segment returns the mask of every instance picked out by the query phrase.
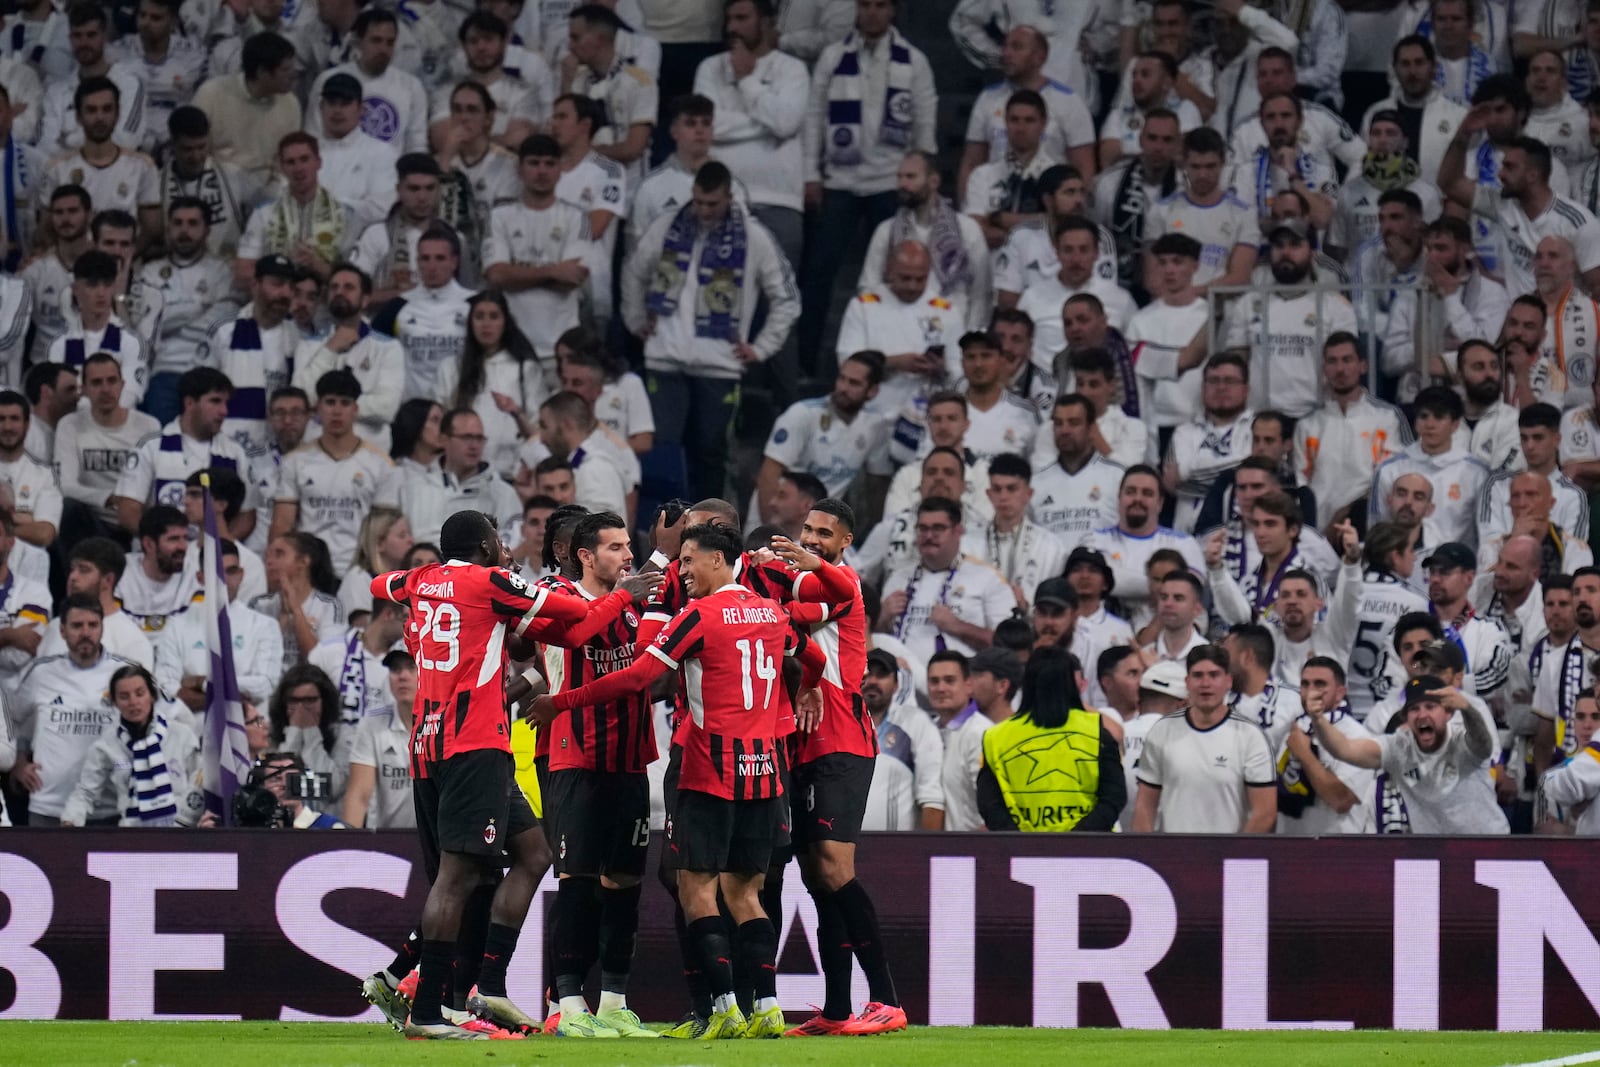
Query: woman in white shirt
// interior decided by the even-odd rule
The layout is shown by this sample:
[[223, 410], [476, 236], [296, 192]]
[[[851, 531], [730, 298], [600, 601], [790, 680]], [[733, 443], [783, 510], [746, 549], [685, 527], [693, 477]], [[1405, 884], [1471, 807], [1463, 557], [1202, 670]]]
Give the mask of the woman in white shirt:
[[401, 569], [414, 541], [408, 521], [400, 510], [388, 508], [374, 508], [364, 518], [358, 534], [358, 545], [352, 566], [344, 577], [337, 594], [346, 620], [355, 612], [370, 612], [372, 605], [370, 581], [379, 574]]
[[510, 314], [506, 299], [498, 290], [486, 290], [468, 301], [468, 336], [459, 363], [446, 362], [439, 371], [439, 395], [446, 397], [452, 409], [471, 409], [481, 417], [487, 439], [484, 456], [494, 470], [509, 478], [515, 473], [519, 442], [537, 435], [537, 412], [544, 397], [543, 379], [535, 351]]

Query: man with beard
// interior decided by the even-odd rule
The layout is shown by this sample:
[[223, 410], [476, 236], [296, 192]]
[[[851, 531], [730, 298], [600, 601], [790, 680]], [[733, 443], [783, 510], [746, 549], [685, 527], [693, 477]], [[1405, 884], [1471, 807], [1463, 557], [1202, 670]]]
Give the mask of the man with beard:
[[[1089, 210], [1086, 181], [1076, 167], [1057, 165], [1046, 169], [1039, 177], [1038, 186], [1044, 214], [1042, 219], [1025, 222], [1013, 228], [1004, 246], [994, 253], [994, 287], [997, 307], [1004, 309], [1014, 309], [1021, 294], [1034, 284], [1054, 276], [1060, 268], [1052, 239], [1058, 222], [1069, 217], [1087, 215]], [[1098, 223], [1099, 253], [1095, 266], [1096, 276], [1105, 281], [1116, 281], [1119, 268], [1116, 242], [1105, 225]]]
[[1547, 820], [1554, 820], [1554, 828], [1548, 821], [1537, 829], [1538, 833], [1566, 834], [1588, 837], [1600, 836], [1600, 809], [1593, 804], [1600, 791], [1600, 751], [1593, 743], [1596, 727], [1600, 725], [1600, 703], [1591, 689], [1583, 693], [1574, 715], [1579, 754], [1550, 769], [1539, 783], [1540, 809], [1546, 809]]
[[[1497, 172], [1498, 186], [1467, 175], [1466, 168], [1467, 139], [1486, 127], [1485, 111], [1475, 105], [1454, 136], [1440, 172], [1440, 189], [1459, 207], [1470, 210], [1479, 222], [1479, 261], [1504, 276], [1509, 293], [1520, 295], [1535, 291], [1534, 249], [1544, 237], [1563, 236], [1576, 245], [1579, 270], [1586, 272], [1600, 265], [1600, 250], [1594, 237], [1594, 217], [1584, 207], [1552, 190], [1553, 161], [1549, 146], [1528, 136], [1520, 136], [1505, 144]], [[1485, 256], [1483, 221], [1493, 229], [1493, 249]]]
[[1465, 100], [1457, 101], [1447, 96], [1448, 89], [1439, 85], [1434, 47], [1425, 37], [1413, 35], [1400, 39], [1392, 48], [1392, 66], [1395, 88], [1391, 95], [1369, 108], [1361, 124], [1371, 148], [1376, 152], [1376, 124], [1387, 115], [1402, 133], [1403, 141], [1402, 155], [1416, 164], [1416, 178], [1432, 185], [1436, 182], [1449, 139], [1466, 113]]
[[[826, 992], [823, 1009], [810, 1021], [790, 1033], [796, 1036], [881, 1033], [904, 1028], [906, 1021], [895, 991], [873, 902], [855, 876], [856, 840], [866, 808], [879, 748], [876, 720], [862, 715], [870, 624], [859, 587], [849, 601], [828, 605], [794, 604], [789, 612], [794, 622], [807, 628], [828, 655], [817, 716], [811, 719], [802, 700], [802, 734], [792, 773], [792, 788], [806, 803], [791, 810], [794, 842], [806, 884], [817, 908]], [[841, 502], [830, 498], [819, 501], [804, 521], [799, 546], [785, 538], [774, 539], [773, 551], [804, 575], [825, 563], [837, 565], [854, 536], [854, 512]], [[851, 951], [869, 978], [868, 1003], [860, 1015], [851, 1019]]]
[[1471, 703], [1463, 693], [1435, 676], [1425, 675], [1406, 682], [1404, 704], [1405, 721], [1395, 733], [1376, 738], [1352, 738], [1330, 723], [1321, 702], [1313, 702], [1310, 712], [1317, 739], [1334, 758], [1358, 766], [1382, 771], [1403, 799], [1414, 834], [1498, 834], [1510, 832], [1505, 816], [1498, 807], [1489, 763], [1495, 751], [1495, 726], [1493, 718]]
[[1531, 709], [1537, 718], [1532, 745], [1532, 763], [1535, 776], [1541, 775], [1558, 757], [1571, 755], [1576, 749], [1573, 710], [1580, 692], [1594, 685], [1596, 657], [1600, 655], [1600, 568], [1590, 566], [1576, 569], [1572, 575], [1572, 598], [1576, 628], [1565, 642], [1558, 646], [1552, 641], [1537, 667]]
[[165, 237], [166, 257], [145, 264], [138, 279], [141, 285], [160, 294], [162, 308], [158, 338], [151, 338], [153, 353], [150, 379], [144, 402], [144, 411], [164, 422], [178, 413], [176, 387], [181, 375], [199, 364], [218, 306], [229, 303], [232, 284], [232, 266], [208, 249], [210, 229], [206, 204], [196, 197], [180, 196], [170, 199]]
[[[1226, 287], [1247, 284], [1256, 263], [1260, 243], [1259, 222], [1252, 211], [1221, 181], [1228, 148], [1219, 133], [1207, 127], [1188, 131], [1184, 136], [1183, 170], [1186, 187], [1150, 207], [1145, 237], [1152, 242], [1167, 233], [1179, 232], [1201, 242], [1202, 250], [1193, 283], [1202, 293], [1211, 286]], [[1154, 271], [1154, 259], [1151, 255], [1144, 266], [1147, 278]]]
[[1320, 512], [1325, 518], [1338, 519], [1352, 504], [1365, 499], [1376, 467], [1411, 439], [1410, 425], [1401, 410], [1379, 399], [1363, 386], [1369, 368], [1358, 338], [1351, 332], [1336, 332], [1323, 341], [1322, 356], [1323, 402], [1295, 424], [1294, 447], [1296, 469], [1313, 491]]
[[[1313, 100], [1310, 92], [1300, 92], [1311, 87], [1298, 70], [1295, 56], [1290, 49], [1266, 48], [1259, 56], [1256, 67], [1256, 88], [1262, 101], [1283, 93], [1300, 96], [1303, 101], [1301, 129], [1298, 140], [1308, 154], [1315, 156], [1331, 171], [1336, 160], [1347, 171], [1354, 173], [1359, 170], [1366, 148], [1362, 140], [1337, 111]], [[1268, 139], [1259, 114], [1252, 114], [1242, 120], [1229, 136], [1229, 149], [1235, 159], [1251, 158]]]
[[1425, 219], [1438, 219], [1442, 209], [1441, 195], [1433, 184], [1419, 177], [1416, 162], [1407, 157], [1407, 141], [1397, 111], [1382, 111], [1369, 118], [1368, 135], [1369, 150], [1338, 191], [1335, 212], [1326, 235], [1326, 245], [1337, 258], [1344, 259], [1379, 233], [1379, 207], [1382, 194], [1397, 189], [1404, 189], [1419, 197]]
[[1096, 162], [1095, 127], [1083, 97], [1043, 73], [1050, 51], [1048, 40], [1040, 30], [1030, 25], [1016, 25], [1007, 32], [1000, 51], [999, 66], [1005, 80], [987, 86], [973, 103], [966, 131], [966, 142], [959, 169], [959, 188], [964, 194], [971, 174], [980, 164], [1004, 157], [1006, 150], [1006, 107], [1011, 95], [1024, 89], [1038, 93], [1046, 105], [1047, 117], [1042, 146], [1048, 156], [1068, 162], [1083, 176], [1093, 176]]
[[372, 329], [362, 314], [374, 283], [362, 269], [348, 264], [336, 267], [327, 279], [328, 310], [333, 322], [333, 332], [320, 340], [302, 340], [295, 353], [293, 385], [311, 394], [324, 375], [337, 369], [350, 372], [361, 386], [359, 428], [362, 438], [386, 453], [390, 438], [389, 428], [399, 408], [408, 372], [406, 354], [398, 340]]
[[1110, 230], [1115, 242], [1118, 264], [1117, 282], [1130, 291], [1142, 286], [1143, 256], [1149, 208], [1178, 191], [1179, 179], [1176, 163], [1180, 154], [1182, 132], [1178, 115], [1164, 107], [1157, 107], [1146, 115], [1138, 137], [1139, 151], [1138, 155], [1124, 155], [1095, 178], [1092, 195], [1097, 221]]
[[[171, 149], [160, 175], [163, 208], [169, 220], [176, 200], [187, 197], [199, 199], [203, 205], [208, 225], [207, 246], [210, 252], [231, 263], [240, 241], [251, 205], [261, 196], [255, 180], [233, 165], [219, 162], [212, 155], [210, 122], [204, 112], [192, 106], [177, 107], [164, 121], [171, 136]], [[170, 233], [166, 236], [170, 248]]]
[[1173, 429], [1163, 465], [1163, 487], [1175, 498], [1173, 526], [1186, 532], [1193, 532], [1199, 511], [1213, 485], [1251, 454], [1253, 413], [1248, 409], [1250, 367], [1245, 353], [1229, 349], [1209, 358], [1202, 374], [1201, 412]]
[[188, 547], [188, 524], [184, 513], [176, 508], [158, 505], [144, 512], [138, 523], [139, 554], [128, 560], [127, 567], [116, 588], [116, 595], [126, 612], [139, 623], [147, 634], [158, 633], [166, 624], [169, 617], [189, 609], [198, 588], [198, 574], [187, 572], [184, 565]]
[[1156, 110], [1169, 110], [1177, 117], [1182, 132], [1187, 133], [1201, 125], [1202, 118], [1194, 103], [1176, 96], [1174, 89], [1179, 74], [1177, 61], [1165, 52], [1149, 51], [1138, 54], [1132, 66], [1127, 104], [1112, 109], [1102, 124], [1098, 152], [1100, 167], [1111, 167], [1120, 157], [1139, 146], [1139, 132]]
[[1503, 401], [1502, 371], [1499, 353], [1484, 340], [1471, 340], [1458, 351], [1458, 370], [1464, 401], [1464, 418], [1457, 432], [1457, 444], [1483, 461], [1491, 471], [1510, 470], [1522, 465], [1517, 409]]
[[869, 409], [893, 419], [919, 396], [960, 376], [959, 340], [964, 326], [963, 313], [951, 301], [937, 295], [931, 280], [933, 264], [929, 248], [909, 239], [891, 248], [883, 282], [857, 295], [848, 305], [839, 329], [836, 351], [841, 364], [858, 351], [875, 350], [886, 354], [887, 375]]
[[887, 417], [864, 411], [864, 407], [876, 396], [885, 371], [882, 353], [862, 350], [841, 361], [830, 396], [798, 401], [779, 416], [765, 446], [755, 494], [761, 522], [772, 522], [772, 504], [781, 476], [788, 471], [801, 471], [820, 478], [831, 494], [842, 495], [864, 469], [867, 473], [870, 494], [876, 499], [887, 489], [886, 480], [893, 472], [886, 453], [891, 423]]
[[[1418, 282], [1424, 261], [1424, 212], [1421, 200], [1408, 189], [1393, 189], [1378, 197], [1378, 235], [1359, 248], [1348, 262], [1353, 284], [1379, 289], [1376, 295], [1361, 300], [1363, 332], [1377, 332], [1388, 338], [1388, 314], [1395, 300], [1389, 293]], [[1410, 368], [1386, 359], [1384, 369], [1390, 374], [1400, 374]]]
[[[122, 526], [129, 531], [139, 528], [144, 509], [153, 505], [181, 507], [187, 477], [196, 471], [219, 467], [230, 468], [245, 477], [249, 464], [244, 448], [221, 432], [234, 388], [225, 375], [211, 367], [197, 367], [181, 376], [178, 385], [180, 415], [143, 439], [124, 463], [110, 500]], [[256, 522], [256, 502], [247, 498], [245, 509], [230, 533], [236, 538], [248, 536]], [[90, 382], [91, 395], [105, 387], [92, 371], [85, 375]], [[102, 417], [97, 405], [92, 409], [97, 419]]]
[[[857, 283], [858, 290], [866, 291], [884, 283], [890, 250], [909, 240], [925, 245], [932, 254], [933, 273], [939, 295], [964, 310], [968, 329], [982, 329], [992, 302], [994, 280], [991, 271], [992, 260], [982, 227], [976, 219], [959, 211], [942, 195], [937, 156], [920, 151], [908, 152], [897, 170], [897, 213], [877, 225], [871, 238]], [[1043, 185], [1052, 168], [1039, 176], [1040, 193], [1049, 218], [1049, 198]], [[1021, 226], [1012, 230], [1012, 241], [1021, 230], [1043, 232], [1040, 226]], [[992, 257], [996, 263], [1003, 252]]]
[[1579, 172], [1596, 153], [1588, 138], [1588, 116], [1584, 104], [1574, 97], [1569, 89], [1567, 60], [1558, 50], [1539, 50], [1529, 58], [1525, 84], [1532, 104], [1524, 133], [1548, 145], [1554, 157], [1560, 159], [1571, 173]]
[[1058, 398], [1052, 411], [1052, 431], [1056, 462], [1035, 472], [1031, 481], [1033, 492], [1032, 508], [1038, 522], [1061, 539], [1069, 553], [1094, 531], [1116, 521], [1116, 499], [1123, 468], [1099, 453], [1094, 444], [1095, 414], [1091, 401], [1080, 393], [1070, 393]]
[[[1287, 733], [1283, 762], [1280, 766], [1280, 808], [1277, 830], [1280, 834], [1314, 835], [1338, 833], [1369, 834], [1374, 831], [1373, 796], [1374, 776], [1372, 772], [1319, 753], [1311, 737], [1312, 724], [1308, 714], [1302, 714]], [[1306, 661], [1301, 675], [1297, 677], [1302, 705], [1317, 707], [1332, 727], [1353, 738], [1372, 738], [1371, 732], [1356, 717], [1346, 701], [1346, 674], [1339, 660], [1320, 655]]]
[[1276, 658], [1274, 636], [1269, 628], [1258, 623], [1247, 622], [1232, 625], [1222, 643], [1229, 653], [1232, 685], [1230, 708], [1232, 713], [1257, 723], [1266, 735], [1275, 765], [1282, 759], [1285, 741], [1295, 722], [1303, 714], [1297, 686], [1273, 685], [1271, 672]]
[[[1473, 260], [1471, 232], [1465, 221], [1452, 217], [1439, 217], [1424, 229], [1425, 257], [1420, 267], [1421, 279], [1442, 298], [1445, 329], [1441, 353], [1431, 356], [1428, 375], [1447, 378], [1459, 347], [1469, 339], [1500, 337], [1510, 299], [1503, 284], [1480, 271]], [[1416, 356], [1417, 294], [1413, 291], [1398, 292], [1390, 305], [1382, 365], [1386, 374], [1399, 376], [1397, 396], [1409, 401], [1421, 386], [1422, 375]], [[1512, 360], [1525, 376], [1532, 364], [1530, 359]], [[1540, 257], [1536, 252], [1535, 269], [1537, 277]]]
[[[1537, 403], [1524, 408], [1518, 416], [1520, 451], [1527, 472], [1541, 475], [1548, 480], [1554, 500], [1550, 516], [1555, 525], [1579, 538], [1588, 539], [1590, 516], [1587, 497], [1562, 471], [1559, 462], [1562, 417], [1558, 409], [1549, 404]], [[1503, 471], [1494, 476], [1485, 486], [1478, 510], [1479, 541], [1488, 543], [1509, 532], [1511, 525], [1509, 502], [1511, 482], [1521, 472]]]
[[[1150, 431], [1139, 418], [1129, 416], [1119, 398], [1122, 391], [1124, 368], [1130, 383], [1135, 381], [1131, 362], [1119, 363], [1119, 357], [1107, 348], [1089, 347], [1070, 351], [1060, 363], [1068, 373], [1077, 393], [1090, 402], [1092, 413], [1088, 439], [1095, 452], [1120, 466], [1129, 466], [1152, 457]], [[1035, 442], [1033, 459], [1036, 465], [1047, 465], [1055, 451], [1053, 423], [1047, 422], [1041, 425]], [[1069, 319], [1082, 313], [1087, 318], [1094, 311], [1089, 302], [1099, 303], [1092, 297], [1080, 297], [1069, 303], [1066, 313]], [[1126, 353], [1127, 346], [1121, 335], [1108, 330], [1102, 331]], [[1137, 389], [1129, 384], [1130, 407], [1138, 411]], [[1069, 337], [1074, 335], [1069, 325]]]
[[1280, 93], [1263, 99], [1259, 118], [1265, 135], [1265, 143], [1246, 156], [1240, 156], [1235, 162], [1231, 184], [1236, 195], [1258, 215], [1267, 215], [1275, 198], [1289, 191], [1297, 192], [1309, 205], [1311, 222], [1322, 230], [1332, 220], [1338, 181], [1330, 160], [1308, 152], [1300, 141], [1305, 104], [1294, 94]]
[[1433, 484], [1434, 525], [1438, 533], [1438, 541], [1460, 541], [1474, 547], [1479, 542], [1475, 518], [1475, 502], [1490, 473], [1486, 465], [1455, 442], [1465, 409], [1460, 396], [1445, 386], [1430, 386], [1417, 394], [1415, 423], [1418, 439], [1386, 460], [1374, 473], [1370, 517], [1377, 521], [1388, 517], [1386, 502], [1390, 489], [1403, 474], [1420, 473]]
[[1538, 569], [1541, 575], [1568, 573], [1593, 562], [1593, 553], [1587, 542], [1570, 529], [1559, 524], [1553, 517], [1555, 502], [1550, 481], [1541, 475], [1525, 471], [1514, 474], [1509, 481], [1505, 506], [1510, 520], [1508, 533], [1480, 542], [1479, 559], [1486, 566], [1494, 560], [1500, 547], [1510, 536], [1525, 535], [1536, 538], [1542, 548]]
[[1307, 288], [1313, 277], [1310, 232], [1303, 220], [1289, 220], [1274, 224], [1268, 234], [1272, 275], [1279, 288], [1267, 294], [1251, 294], [1233, 303], [1226, 314], [1221, 343], [1228, 348], [1249, 348], [1251, 355], [1251, 406], [1258, 410], [1272, 409], [1296, 420], [1309, 414], [1318, 407], [1322, 357], [1327, 340], [1340, 332], [1357, 333], [1356, 313], [1342, 296]]
[[1476, 616], [1468, 595], [1476, 576], [1476, 557], [1471, 549], [1459, 543], [1446, 543], [1435, 548], [1422, 563], [1427, 576], [1430, 611], [1447, 626], [1447, 636], [1459, 644], [1466, 659], [1466, 669], [1472, 680], [1472, 692], [1496, 709], [1503, 708], [1506, 698], [1504, 691], [1509, 674], [1512, 651], [1510, 638], [1498, 623]]
[[78, 256], [90, 246], [89, 228], [91, 205], [89, 195], [80, 185], [68, 184], [55, 187], [48, 197], [48, 205], [41, 213], [53, 241], [22, 268], [18, 276], [29, 284], [32, 301], [31, 308], [32, 338], [29, 350], [29, 362], [44, 362], [54, 341], [65, 331], [67, 325], [62, 304], [69, 298], [72, 282], [72, 268]]
[[11, 487], [14, 499], [12, 506], [17, 536], [30, 543], [47, 548], [55, 541], [62, 522], [63, 500], [52, 465], [29, 454], [25, 448], [30, 421], [30, 407], [24, 394], [12, 390], [0, 391], [0, 482]]
[[300, 338], [298, 330], [287, 318], [296, 269], [285, 256], [268, 254], [255, 262], [252, 299], [233, 320], [220, 323], [212, 331], [203, 361], [220, 369], [234, 386], [224, 431], [254, 456], [266, 452], [270, 439], [266, 421], [268, 396], [279, 388], [290, 385], [296, 347]]
[[1439, 532], [1430, 521], [1434, 513], [1434, 485], [1423, 473], [1407, 473], [1396, 479], [1384, 502], [1389, 520], [1400, 524], [1410, 530], [1417, 531], [1416, 549], [1420, 551], [1440, 542]]
[[1162, 500], [1161, 478], [1151, 466], [1137, 465], [1123, 473], [1118, 495], [1119, 518], [1117, 524], [1092, 532], [1083, 545], [1099, 552], [1110, 567], [1112, 583], [1119, 592], [1119, 600], [1125, 610], [1136, 613], [1149, 598], [1144, 566], [1152, 554], [1161, 549], [1174, 549], [1182, 555], [1193, 572], [1202, 574], [1204, 566], [1202, 553], [1193, 537], [1159, 525]]

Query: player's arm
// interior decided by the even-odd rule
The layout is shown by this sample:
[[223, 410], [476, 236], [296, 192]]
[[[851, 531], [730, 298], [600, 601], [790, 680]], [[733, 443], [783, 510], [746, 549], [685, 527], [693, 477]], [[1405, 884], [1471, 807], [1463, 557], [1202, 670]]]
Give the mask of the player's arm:
[[789, 633], [792, 650], [786, 650], [786, 655], [798, 658], [803, 671], [800, 689], [813, 689], [819, 684], [826, 666], [826, 655], [821, 645], [790, 627]]
[[556, 713], [568, 711], [575, 707], [610, 703], [647, 689], [658, 677], [677, 667], [653, 645], [647, 651], [648, 655], [640, 656], [625, 670], [608, 674], [587, 685], [564, 691], [551, 697], [536, 698], [534, 719], [542, 725], [549, 721], [537, 714], [547, 700], [551, 709]]
[[375, 576], [369, 584], [369, 592], [375, 598], [403, 604], [409, 604], [409, 596], [405, 590], [405, 582], [408, 572], [402, 570], [389, 572]]
[[782, 559], [800, 572], [794, 581], [791, 591], [794, 599], [807, 602], [831, 604], [852, 601], [857, 590], [851, 574], [847, 569], [830, 564], [785, 537], [779, 536], [772, 539], [772, 550]]
[[591, 604], [591, 609], [577, 624], [551, 619], [539, 619], [531, 626], [524, 636], [568, 648], [577, 647], [598, 635], [614, 622], [630, 607], [644, 608], [648, 600], [661, 586], [664, 577], [659, 572], [629, 577], [613, 592]]
[[589, 602], [581, 598], [540, 587], [529, 586], [523, 579], [501, 568], [493, 568], [488, 579], [492, 588], [491, 607], [497, 615], [519, 619], [512, 631], [518, 638], [522, 637], [537, 619], [548, 619], [571, 624], [581, 622], [589, 610]]

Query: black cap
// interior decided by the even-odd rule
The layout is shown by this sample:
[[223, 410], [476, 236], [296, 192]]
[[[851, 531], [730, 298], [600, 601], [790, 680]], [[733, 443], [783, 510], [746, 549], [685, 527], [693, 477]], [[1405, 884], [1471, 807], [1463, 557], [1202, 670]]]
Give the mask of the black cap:
[[280, 254], [268, 254], [256, 260], [254, 268], [254, 278], [259, 279], [274, 277], [292, 281], [297, 277], [297, 268], [288, 258]]
[[1437, 673], [1441, 672], [1454, 673], [1464, 672], [1466, 668], [1466, 658], [1461, 646], [1451, 639], [1434, 640], [1418, 650], [1413, 661], [1413, 669]]
[[321, 99], [339, 102], [359, 102], [363, 100], [363, 88], [361, 82], [351, 74], [341, 72], [330, 75], [323, 84], [321, 91]]
[[1051, 604], [1059, 607], [1076, 609], [1078, 601], [1075, 591], [1065, 578], [1055, 577], [1040, 582], [1035, 591], [1034, 600], [1035, 605]]
[[1063, 573], [1069, 575], [1078, 565], [1089, 565], [1097, 567], [1103, 575], [1106, 587], [1103, 595], [1109, 597], [1115, 589], [1115, 575], [1102, 553], [1085, 545], [1073, 549], [1068, 558]]
[[1428, 695], [1431, 691], [1451, 688], [1446, 683], [1434, 675], [1425, 675], [1410, 679], [1405, 685], [1402, 709], [1407, 709], [1426, 702], [1439, 703], [1439, 698]]
[[1424, 569], [1461, 569], [1476, 570], [1477, 558], [1472, 549], [1463, 543], [1452, 542], [1439, 545], [1423, 562]]
[[1307, 222], [1300, 218], [1285, 218], [1269, 222], [1267, 235], [1269, 242], [1274, 240], [1282, 233], [1288, 233], [1302, 241], [1309, 241], [1309, 228]]
[[968, 660], [969, 671], [988, 673], [1011, 683], [1011, 690], [1014, 694], [1021, 685], [1024, 671], [1023, 664], [1014, 652], [1007, 649], [992, 646], [979, 651]]
[[868, 668], [878, 667], [883, 671], [890, 674], [896, 674], [899, 669], [899, 664], [894, 655], [884, 649], [874, 648], [867, 653], [866, 662]]

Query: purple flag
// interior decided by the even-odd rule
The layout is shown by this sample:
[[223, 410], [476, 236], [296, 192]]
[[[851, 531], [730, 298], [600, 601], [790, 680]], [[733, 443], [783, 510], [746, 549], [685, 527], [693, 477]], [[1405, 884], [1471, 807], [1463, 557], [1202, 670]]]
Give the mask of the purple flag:
[[230, 621], [227, 613], [228, 597], [222, 562], [222, 542], [208, 477], [203, 475], [204, 499], [204, 528], [201, 543], [204, 579], [204, 603], [210, 664], [210, 676], [203, 747], [203, 785], [207, 807], [223, 824], [232, 825], [232, 798], [248, 777], [251, 765], [243, 705], [237, 681]]

